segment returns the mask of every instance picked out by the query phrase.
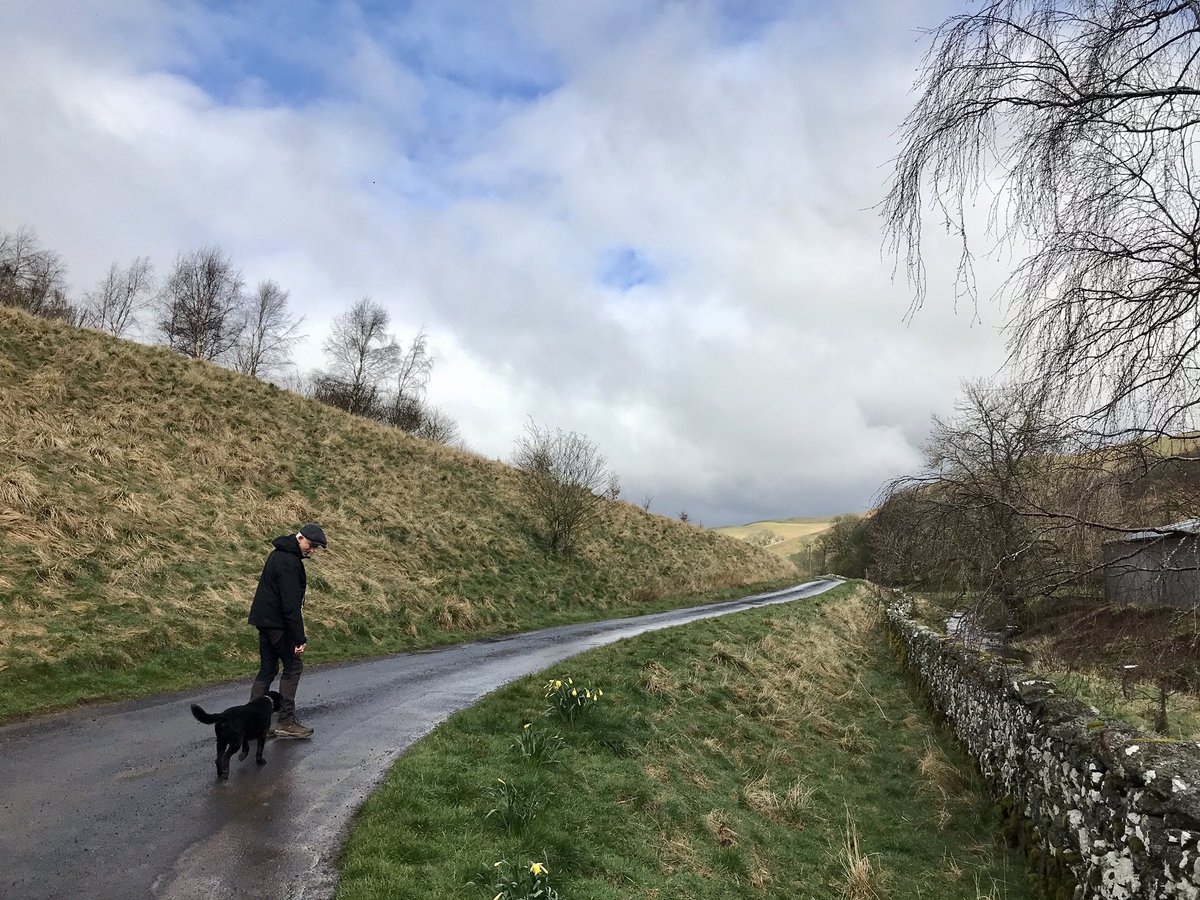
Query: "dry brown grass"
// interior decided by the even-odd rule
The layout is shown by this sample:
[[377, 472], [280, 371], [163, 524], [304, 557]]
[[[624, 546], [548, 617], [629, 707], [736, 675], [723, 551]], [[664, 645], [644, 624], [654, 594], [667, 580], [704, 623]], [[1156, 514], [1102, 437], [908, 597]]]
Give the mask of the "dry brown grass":
[[809, 811], [816, 788], [801, 777], [796, 778], [781, 792], [775, 789], [769, 774], [765, 773], [744, 786], [741, 793], [742, 800], [749, 808], [771, 820], [802, 828]]
[[659, 854], [661, 870], [669, 875], [681, 870], [693, 872], [705, 878], [713, 878], [717, 875], [704, 863], [704, 859], [697, 851], [686, 833], [678, 831], [668, 831], [663, 837]]
[[929, 742], [919, 760], [918, 767], [921, 775], [930, 791], [942, 796], [954, 796], [965, 788], [961, 772], [948, 760], [943, 752], [933, 743]]
[[[864, 587], [843, 602], [823, 607], [815, 621], [793, 631], [782, 631], [765, 637], [755, 646], [742, 649], [719, 640], [712, 643], [707, 662], [737, 701], [738, 707], [752, 718], [803, 740], [805, 733], [838, 745], [845, 752], [856, 755], [870, 752], [875, 745], [858, 727], [843, 724], [841, 711], [848, 702], [870, 702], [883, 719], [890, 721], [887, 714], [862, 686], [859, 673], [878, 618]], [[693, 691], [701, 689], [709, 675], [694, 678]]]
[[878, 888], [883, 879], [882, 874], [873, 865], [869, 856], [862, 852], [859, 843], [858, 831], [847, 810], [844, 845], [839, 849], [838, 859], [842, 872], [842, 881], [837, 886], [840, 896], [846, 900], [879, 900], [880, 895]]
[[658, 695], [674, 696], [678, 688], [676, 681], [669, 670], [657, 661], [652, 661], [644, 667], [642, 675], [642, 686], [649, 694]]
[[724, 810], [714, 809], [705, 814], [704, 821], [705, 826], [716, 842], [722, 847], [732, 847], [738, 844], [739, 836], [729, 823], [728, 815]]
[[625, 610], [657, 598], [767, 581], [794, 573], [790, 565], [759, 549], [616, 502], [604, 503], [600, 526], [572, 560], [547, 555], [521, 502], [514, 470], [496, 461], [421, 440], [332, 409], [216, 366], [0, 308], [0, 355], [5, 387], [0, 398], [0, 666], [50, 659], [64, 666], [87, 664], [80, 650], [102, 638], [115, 661], [152, 656], [145, 633], [174, 635], [188, 622], [193, 643], [227, 642], [231, 652], [245, 641], [237, 629], [271, 538], [308, 521], [320, 521], [330, 535], [332, 551], [309, 568], [314, 651], [369, 624], [386, 642], [438, 630], [457, 634], [516, 627], [548, 609]]
[[751, 850], [751, 867], [750, 882], [760, 893], [765, 891], [773, 881], [773, 877], [763, 856], [756, 850]]
[[950, 821], [949, 803], [966, 789], [961, 771], [952, 764], [938, 747], [930, 741], [918, 761], [918, 770], [922, 780], [921, 789], [933, 796], [939, 808], [938, 819], [939, 827], [944, 828]]

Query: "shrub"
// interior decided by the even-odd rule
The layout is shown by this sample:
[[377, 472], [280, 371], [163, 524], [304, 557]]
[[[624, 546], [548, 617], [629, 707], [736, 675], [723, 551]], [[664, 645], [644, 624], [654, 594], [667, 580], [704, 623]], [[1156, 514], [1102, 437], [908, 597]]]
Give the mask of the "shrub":
[[544, 528], [552, 550], [570, 554], [596, 522], [601, 503], [616, 490], [616, 478], [608, 472], [605, 460], [594, 443], [581, 434], [541, 428], [531, 420], [526, 427], [526, 433], [518, 440], [512, 462], [521, 474], [521, 490], [529, 507]]

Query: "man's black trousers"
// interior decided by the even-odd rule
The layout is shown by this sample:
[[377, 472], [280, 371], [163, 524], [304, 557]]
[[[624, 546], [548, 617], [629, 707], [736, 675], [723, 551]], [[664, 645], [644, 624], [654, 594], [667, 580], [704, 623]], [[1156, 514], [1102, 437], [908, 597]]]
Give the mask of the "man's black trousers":
[[251, 699], [265, 695], [282, 664], [282, 673], [278, 690], [281, 698], [281, 706], [278, 719], [280, 726], [295, 720], [295, 698], [303, 666], [301, 658], [296, 654], [294, 641], [286, 630], [259, 628], [260, 667], [252, 687]]

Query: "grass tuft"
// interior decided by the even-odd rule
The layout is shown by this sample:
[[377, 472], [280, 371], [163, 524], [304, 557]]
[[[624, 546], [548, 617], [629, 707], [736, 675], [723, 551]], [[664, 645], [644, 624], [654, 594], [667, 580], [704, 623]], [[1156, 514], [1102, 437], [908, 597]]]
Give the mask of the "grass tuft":
[[881, 880], [881, 876], [873, 867], [869, 856], [861, 851], [858, 831], [847, 809], [844, 841], [839, 853], [839, 860], [842, 870], [842, 880], [839, 886], [840, 896], [846, 900], [878, 900], [880, 895], [875, 886]]

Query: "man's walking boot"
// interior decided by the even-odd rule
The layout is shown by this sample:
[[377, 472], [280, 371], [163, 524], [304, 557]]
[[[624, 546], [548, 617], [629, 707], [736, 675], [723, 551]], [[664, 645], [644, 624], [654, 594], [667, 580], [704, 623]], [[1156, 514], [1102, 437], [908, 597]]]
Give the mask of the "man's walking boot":
[[294, 719], [278, 723], [273, 732], [274, 737], [287, 737], [304, 738], [311, 737], [315, 731], [311, 728]]

